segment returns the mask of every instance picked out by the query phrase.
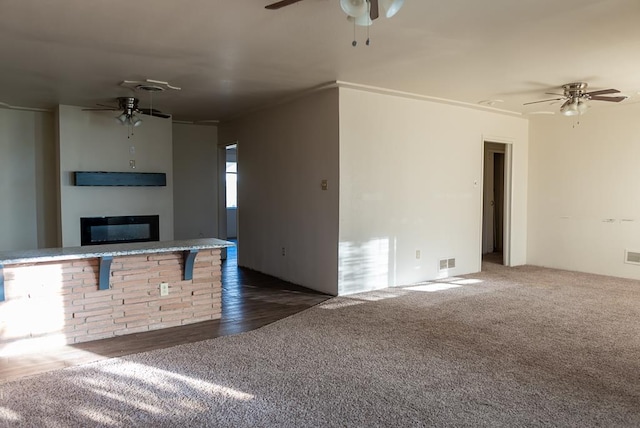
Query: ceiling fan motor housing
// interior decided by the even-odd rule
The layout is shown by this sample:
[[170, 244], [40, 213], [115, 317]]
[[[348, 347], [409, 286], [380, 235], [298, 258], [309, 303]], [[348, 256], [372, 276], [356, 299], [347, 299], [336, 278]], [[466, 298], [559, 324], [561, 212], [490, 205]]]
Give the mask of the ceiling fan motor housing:
[[122, 110], [132, 111], [136, 110], [138, 106], [138, 99], [133, 97], [118, 97], [119, 108], [124, 109]]
[[574, 82], [576, 83], [571, 83], [563, 85], [564, 95], [569, 98], [581, 97], [586, 94], [586, 89], [588, 84], [584, 82]]

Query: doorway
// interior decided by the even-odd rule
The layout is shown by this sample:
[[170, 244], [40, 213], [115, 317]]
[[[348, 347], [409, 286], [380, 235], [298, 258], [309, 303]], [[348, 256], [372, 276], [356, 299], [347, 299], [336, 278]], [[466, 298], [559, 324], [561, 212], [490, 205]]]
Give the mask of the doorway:
[[226, 233], [227, 239], [237, 239], [238, 235], [237, 230], [237, 175], [237, 144], [227, 145], [225, 149], [225, 189], [226, 225]]
[[509, 265], [509, 247], [508, 243], [510, 214], [510, 158], [511, 148], [510, 144], [485, 141], [483, 149], [483, 187], [482, 210], [482, 261], [504, 265]]
[[[218, 145], [218, 175], [219, 179], [218, 196], [218, 238], [225, 240], [230, 240], [237, 245], [232, 249], [237, 255], [239, 234], [238, 227], [238, 163], [238, 146], [236, 142]], [[225, 248], [222, 255], [222, 259], [226, 261], [227, 255], [227, 249]]]

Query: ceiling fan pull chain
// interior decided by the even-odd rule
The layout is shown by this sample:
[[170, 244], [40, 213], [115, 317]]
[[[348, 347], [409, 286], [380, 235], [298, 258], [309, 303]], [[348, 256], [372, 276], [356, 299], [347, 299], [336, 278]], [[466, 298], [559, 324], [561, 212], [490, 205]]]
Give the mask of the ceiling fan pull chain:
[[356, 24], [354, 19], [353, 26], [353, 37], [352, 46], [355, 47], [357, 46], [356, 35]]
[[[370, 25], [368, 25], [367, 28], [367, 38], [365, 43], [367, 47], [368, 46], [370, 45]], [[368, 8], [368, 9], [367, 13], [370, 18], [371, 15], [371, 1], [369, 0], [367, 0]]]

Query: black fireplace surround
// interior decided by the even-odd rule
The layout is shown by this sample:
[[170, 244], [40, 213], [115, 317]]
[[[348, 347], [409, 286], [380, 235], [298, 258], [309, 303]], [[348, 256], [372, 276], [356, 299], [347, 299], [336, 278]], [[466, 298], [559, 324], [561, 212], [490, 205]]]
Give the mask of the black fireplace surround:
[[159, 241], [159, 215], [146, 215], [144, 216], [123, 216], [101, 217], [84, 217], [80, 219], [81, 225], [81, 246], [119, 243], [142, 242]]

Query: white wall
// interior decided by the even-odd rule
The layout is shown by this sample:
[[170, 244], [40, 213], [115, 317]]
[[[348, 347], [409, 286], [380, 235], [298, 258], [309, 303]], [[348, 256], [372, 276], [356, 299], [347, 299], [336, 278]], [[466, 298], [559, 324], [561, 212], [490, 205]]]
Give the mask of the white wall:
[[[480, 271], [483, 139], [513, 142], [513, 196], [512, 265], [524, 264], [526, 260], [527, 180], [528, 123], [525, 119], [461, 107], [350, 89], [340, 88], [340, 185], [339, 292], [345, 294], [397, 285], [410, 284], [439, 277], [438, 259], [456, 257], [457, 267], [448, 274], [457, 275]], [[420, 258], [416, 259], [416, 250], [420, 251]]]
[[51, 247], [57, 246], [56, 179], [54, 118], [52, 113], [0, 109], [0, 250], [18, 250]]
[[[219, 138], [222, 143], [238, 142], [238, 196], [239, 264], [325, 293], [337, 294], [338, 183], [339, 175], [338, 150], [338, 90], [334, 89], [317, 93], [295, 101], [253, 114], [221, 126]], [[322, 179], [328, 179], [329, 190], [321, 190]], [[287, 255], [281, 255], [283, 246]]]
[[210, 126], [183, 124], [173, 124], [173, 160], [174, 182], [173, 198], [174, 204], [174, 239], [182, 239], [218, 237], [218, 214], [217, 205], [218, 185], [217, 162], [217, 145], [218, 127]]
[[623, 263], [625, 249], [640, 251], [640, 200], [638, 189], [640, 179], [640, 103], [595, 106], [583, 116], [574, 128], [574, 120], [560, 115], [536, 117], [531, 120], [530, 134], [529, 223], [528, 263], [557, 268], [640, 279], [640, 266]]
[[[173, 240], [173, 179], [172, 156], [172, 125], [171, 120], [147, 116], [143, 116], [144, 124], [134, 129], [134, 135], [128, 138], [128, 127], [117, 124], [113, 112], [98, 112], [84, 111], [78, 107], [61, 105], [58, 109], [58, 138], [60, 162], [60, 191], [62, 246], [80, 246], [80, 217], [135, 215], [160, 215], [160, 240]], [[146, 172], [161, 172], [167, 174], [167, 187], [86, 187], [73, 185], [73, 171]], [[132, 159], [136, 161], [136, 170], [131, 169], [128, 162]], [[131, 147], [135, 147], [135, 154], [131, 154]]]

